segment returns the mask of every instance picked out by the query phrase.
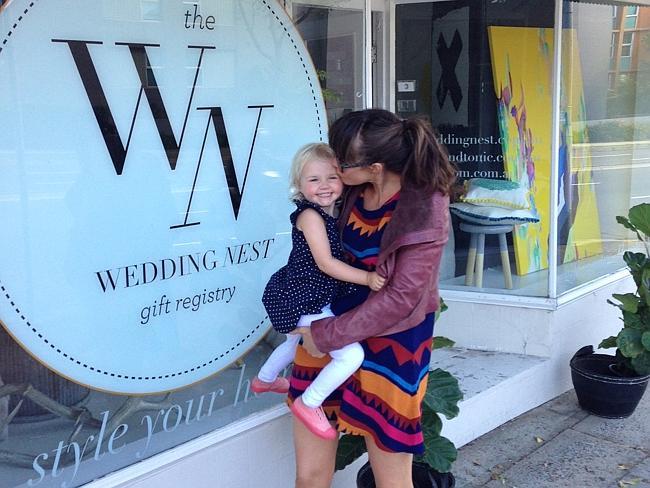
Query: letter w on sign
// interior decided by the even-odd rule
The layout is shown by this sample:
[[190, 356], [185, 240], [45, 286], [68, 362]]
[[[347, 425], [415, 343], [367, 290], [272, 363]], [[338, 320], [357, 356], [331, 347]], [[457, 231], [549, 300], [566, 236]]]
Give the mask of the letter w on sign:
[[211, 121], [214, 128], [226, 177], [226, 181], [229, 188], [229, 192], [235, 218], [238, 218], [242, 198], [244, 191], [260, 121], [262, 112], [264, 108], [272, 108], [274, 105], [256, 105], [247, 107], [259, 109], [258, 114], [243, 181], [240, 189], [236, 173], [225, 124], [223, 113], [221, 107], [200, 107], [196, 110], [209, 110], [209, 116], [205, 131], [189, 199], [184, 223], [173, 226], [170, 228], [179, 228], [198, 224], [198, 222], [187, 223], [190, 211], [193, 193], [194, 193]]
[[[171, 170], [175, 170], [186, 129], [193, 98], [205, 51], [215, 49], [215, 46], [188, 46], [189, 49], [199, 49], [199, 56], [187, 105], [180, 137], [177, 141], [157, 82], [148, 57], [146, 48], [157, 48], [160, 44], [149, 44], [122, 42], [116, 42], [115, 45], [128, 47], [132, 59], [140, 80], [140, 87], [130, 126], [126, 146], [122, 141], [100, 80], [87, 45], [102, 45], [103, 41], [89, 41], [62, 39], [51, 39], [56, 43], [66, 43], [70, 50], [116, 173], [122, 175], [143, 93], [148, 103]], [[210, 123], [211, 120], [215, 130], [235, 218], [237, 220], [263, 108], [272, 108], [274, 105], [255, 105], [247, 107], [259, 110], [241, 189], [238, 183], [222, 111], [220, 107], [202, 107], [197, 110], [209, 110], [208, 120], [183, 223], [171, 226], [172, 229], [201, 224], [199, 222], [188, 222], [191, 206]]]

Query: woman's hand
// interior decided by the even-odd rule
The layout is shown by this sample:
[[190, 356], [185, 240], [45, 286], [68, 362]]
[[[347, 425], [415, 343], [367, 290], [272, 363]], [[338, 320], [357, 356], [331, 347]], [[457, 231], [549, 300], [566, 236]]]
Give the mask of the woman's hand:
[[378, 291], [385, 285], [386, 279], [382, 277], [376, 272], [368, 272], [367, 279], [367, 283], [372, 291]]
[[302, 335], [303, 342], [303, 346], [309, 354], [317, 358], [325, 357], [325, 354], [320, 351], [315, 344], [312, 337], [311, 331], [309, 327], [300, 327], [295, 330]]

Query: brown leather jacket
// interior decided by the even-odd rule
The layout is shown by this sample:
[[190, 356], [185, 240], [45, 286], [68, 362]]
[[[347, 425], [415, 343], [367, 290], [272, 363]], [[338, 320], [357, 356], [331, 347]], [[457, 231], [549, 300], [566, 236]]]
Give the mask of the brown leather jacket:
[[[428, 313], [435, 311], [439, 304], [438, 281], [440, 262], [444, 246], [448, 239], [449, 225], [449, 199], [446, 195], [403, 187], [400, 192], [398, 204], [382, 237], [377, 264], [378, 273], [387, 278], [387, 283], [380, 291], [371, 293], [365, 302], [340, 316], [318, 320], [311, 324], [312, 335], [317, 348], [325, 353], [367, 338], [400, 332], [418, 325]], [[340, 218], [342, 223], [346, 223], [352, 208], [364, 186], [352, 188], [346, 198]]]

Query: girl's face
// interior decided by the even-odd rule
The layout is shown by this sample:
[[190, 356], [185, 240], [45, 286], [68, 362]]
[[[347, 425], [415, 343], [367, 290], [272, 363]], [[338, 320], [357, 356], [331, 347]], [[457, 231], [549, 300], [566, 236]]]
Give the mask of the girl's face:
[[329, 211], [333, 209], [334, 204], [341, 194], [343, 189], [343, 184], [340, 179], [335, 168], [335, 161], [328, 159], [315, 159], [307, 162], [304, 166], [300, 176], [299, 190], [305, 199], [320, 206], [330, 213]]

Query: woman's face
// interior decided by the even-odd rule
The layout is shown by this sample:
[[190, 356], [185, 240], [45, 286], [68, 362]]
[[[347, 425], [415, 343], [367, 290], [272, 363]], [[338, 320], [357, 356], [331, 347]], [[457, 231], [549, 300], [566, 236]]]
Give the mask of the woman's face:
[[337, 173], [341, 180], [346, 185], [353, 186], [363, 184], [371, 181], [372, 174], [369, 166], [364, 163], [350, 162], [343, 162], [337, 161], [336, 168]]
[[370, 177], [371, 175], [366, 166], [365, 168], [352, 168], [343, 170], [339, 169], [338, 173], [341, 180], [345, 185], [351, 186], [355, 186], [370, 182], [371, 181]]

